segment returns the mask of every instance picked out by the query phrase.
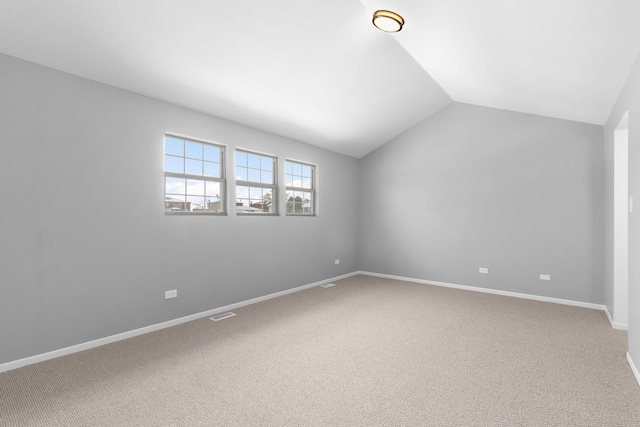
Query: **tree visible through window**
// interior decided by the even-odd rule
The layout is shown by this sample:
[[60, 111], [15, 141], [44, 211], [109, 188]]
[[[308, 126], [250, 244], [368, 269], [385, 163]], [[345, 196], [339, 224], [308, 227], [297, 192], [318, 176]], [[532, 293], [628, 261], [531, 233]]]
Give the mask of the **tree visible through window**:
[[269, 214], [273, 215], [277, 213], [276, 181], [277, 161], [275, 157], [240, 150], [236, 150], [236, 210], [237, 214]]
[[285, 179], [286, 189], [286, 211], [287, 215], [315, 215], [315, 166], [299, 162], [287, 160], [286, 163]]
[[165, 213], [194, 213], [225, 214], [225, 204], [224, 194], [225, 190], [224, 165], [224, 147], [217, 145], [169, 135], [165, 135], [165, 160], [164, 165], [165, 187]]

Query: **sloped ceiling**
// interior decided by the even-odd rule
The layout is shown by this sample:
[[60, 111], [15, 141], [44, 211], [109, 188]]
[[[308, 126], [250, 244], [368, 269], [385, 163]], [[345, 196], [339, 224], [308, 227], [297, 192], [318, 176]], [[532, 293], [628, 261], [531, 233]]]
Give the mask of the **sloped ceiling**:
[[[640, 0], [484, 0], [480, 1], [466, 0], [393, 0], [393, 6], [398, 12], [407, 16], [407, 25], [395, 38], [455, 101], [596, 124], [604, 124], [640, 51]], [[370, 11], [388, 5], [389, 1], [363, 0]]]
[[[167, 0], [59, 0], [48, 2], [32, 0], [1, 0], [0, 5], [0, 52], [56, 69], [359, 158], [454, 101], [463, 102], [603, 125], [640, 50], [640, 2], [636, 0], [546, 0], [528, 1], [498, 0], [371, 0], [273, 1]], [[401, 13], [408, 23], [398, 35], [379, 32], [371, 24], [372, 12], [383, 7]]]

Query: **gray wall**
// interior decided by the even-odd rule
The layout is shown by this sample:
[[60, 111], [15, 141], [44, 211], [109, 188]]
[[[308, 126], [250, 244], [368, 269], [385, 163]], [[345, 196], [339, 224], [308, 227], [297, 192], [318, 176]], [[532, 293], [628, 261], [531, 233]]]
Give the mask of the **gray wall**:
[[[362, 159], [360, 180], [359, 267], [365, 271], [545, 296], [599, 304], [603, 303], [604, 233], [603, 186], [603, 127], [463, 104], [453, 104]], [[539, 274], [551, 274], [551, 281], [539, 281]], [[478, 274], [478, 267], [488, 267], [490, 275]]]
[[[34, 355], [348, 273], [357, 270], [357, 160], [242, 126], [9, 57], [0, 55], [0, 113], [2, 148], [0, 159], [0, 197], [2, 204], [0, 231], [0, 363]], [[165, 216], [163, 212], [163, 137], [167, 131], [227, 144], [229, 154], [237, 146], [318, 164], [319, 216], [315, 218], [295, 217], [211, 217]], [[178, 289], [178, 299], [164, 300], [164, 290]]]
[[628, 325], [629, 353], [637, 366], [640, 366], [640, 261], [640, 200], [640, 56], [636, 62], [618, 99], [604, 127], [606, 170], [606, 203], [605, 207], [607, 214], [606, 228], [607, 232], [606, 249], [607, 271], [605, 283], [608, 309], [612, 312], [613, 284], [613, 152], [614, 131], [625, 112], [629, 110], [629, 195], [634, 198], [634, 212], [629, 214], [629, 314]]
[[[0, 197], [3, 202], [0, 247], [0, 364], [359, 270], [597, 303], [604, 303], [604, 174], [602, 127], [455, 103], [360, 160], [360, 161], [108, 86], [0, 55], [0, 117], [3, 149], [0, 158]], [[163, 212], [163, 135], [167, 131], [227, 144], [230, 155], [236, 146], [318, 164], [319, 217], [209, 217], [166, 216]], [[640, 74], [637, 66], [609, 122], [617, 124], [617, 114], [640, 102], [637, 88]], [[633, 121], [640, 120], [638, 111], [630, 111], [630, 144], [632, 160], [640, 157]], [[638, 315], [630, 309], [630, 342], [640, 343], [633, 330], [640, 330]], [[163, 292], [178, 288], [179, 298], [164, 301]], [[638, 302], [640, 290], [630, 283], [631, 298]], [[630, 175], [640, 184], [640, 170], [630, 168]], [[640, 251], [640, 242], [631, 243], [632, 256]], [[538, 280], [540, 273], [552, 275], [550, 283]], [[490, 275], [478, 274], [478, 267], [489, 267]], [[640, 270], [629, 278], [639, 284]], [[631, 233], [639, 231], [632, 218]]]

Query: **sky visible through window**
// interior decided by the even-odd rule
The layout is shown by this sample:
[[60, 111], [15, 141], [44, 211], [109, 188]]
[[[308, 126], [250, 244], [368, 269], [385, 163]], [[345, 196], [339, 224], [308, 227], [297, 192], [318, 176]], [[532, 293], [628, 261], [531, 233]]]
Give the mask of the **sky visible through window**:
[[275, 213], [274, 198], [275, 174], [275, 159], [269, 156], [237, 150], [235, 155], [236, 161], [235, 173], [238, 184], [236, 186], [236, 211], [242, 213]]
[[[165, 212], [194, 212], [225, 213], [225, 198], [224, 147], [214, 144], [167, 135], [165, 139], [164, 166], [165, 184]], [[235, 209], [237, 213], [266, 214], [277, 214], [276, 194], [278, 170], [276, 157], [242, 150], [235, 150], [235, 157]], [[315, 166], [294, 161], [286, 160], [285, 165], [286, 208], [288, 214], [314, 215], [315, 193], [314, 182]]]
[[314, 215], [314, 210], [313, 179], [314, 166], [287, 160], [285, 168], [286, 202], [286, 210], [287, 214], [291, 214]]
[[312, 188], [311, 184], [312, 174], [312, 166], [290, 161], [286, 161], [286, 174], [285, 185], [288, 186], [308, 189]]
[[222, 212], [222, 203], [221, 205], [223, 191], [222, 184], [222, 148], [214, 145], [167, 136], [165, 140], [165, 209], [169, 211], [207, 211]]

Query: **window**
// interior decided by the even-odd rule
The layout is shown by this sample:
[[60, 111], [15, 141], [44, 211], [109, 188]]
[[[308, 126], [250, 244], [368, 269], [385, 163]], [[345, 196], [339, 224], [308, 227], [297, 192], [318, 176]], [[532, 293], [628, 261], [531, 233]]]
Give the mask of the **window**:
[[225, 214], [225, 195], [224, 146], [174, 136], [165, 135], [165, 160], [164, 165], [165, 187], [165, 213], [216, 214]]
[[315, 214], [315, 166], [308, 164], [287, 160], [286, 165], [285, 184], [286, 182], [286, 211], [287, 215], [309, 215], [311, 216]]
[[277, 214], [276, 180], [277, 162], [276, 158], [266, 155], [244, 151], [236, 150], [236, 214], [273, 215]]

